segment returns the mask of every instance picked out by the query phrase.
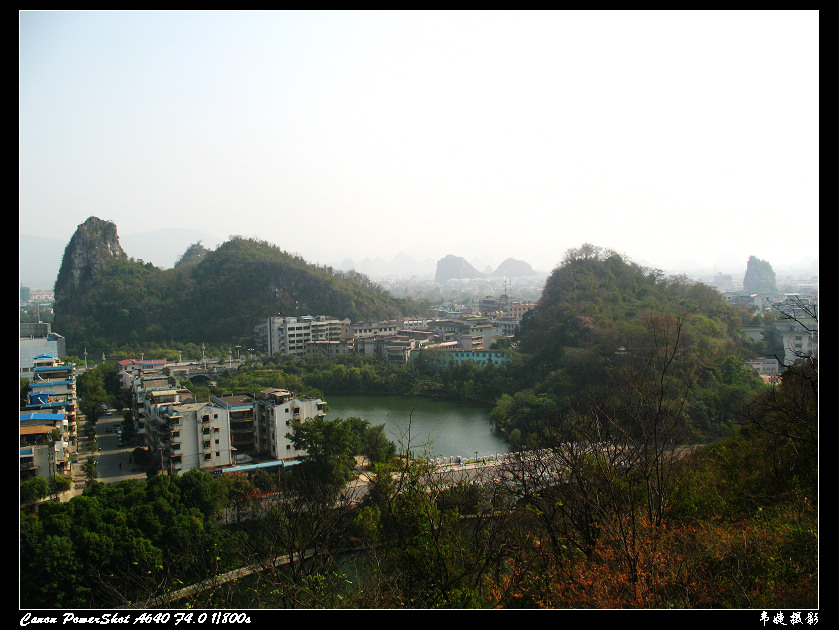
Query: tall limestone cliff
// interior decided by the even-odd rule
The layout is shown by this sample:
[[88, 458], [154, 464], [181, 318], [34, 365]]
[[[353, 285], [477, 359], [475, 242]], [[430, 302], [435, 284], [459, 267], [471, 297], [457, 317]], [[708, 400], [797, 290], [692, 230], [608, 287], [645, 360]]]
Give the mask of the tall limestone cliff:
[[115, 258], [127, 259], [127, 255], [120, 245], [115, 224], [95, 217], [91, 217], [79, 226], [65, 249], [64, 255], [55, 286], [55, 300], [59, 301], [68, 297], [81, 286], [94, 281], [107, 260]]
[[748, 261], [743, 283], [744, 291], [751, 294], [770, 294], [776, 292], [776, 275], [770, 264], [766, 261], [759, 259], [751, 255]]
[[55, 284], [55, 307], [56, 323], [60, 322], [70, 309], [74, 301], [74, 295], [95, 283], [107, 261], [114, 259], [127, 260], [127, 255], [120, 245], [115, 224], [95, 217], [91, 217], [78, 227], [65, 249], [61, 266]]

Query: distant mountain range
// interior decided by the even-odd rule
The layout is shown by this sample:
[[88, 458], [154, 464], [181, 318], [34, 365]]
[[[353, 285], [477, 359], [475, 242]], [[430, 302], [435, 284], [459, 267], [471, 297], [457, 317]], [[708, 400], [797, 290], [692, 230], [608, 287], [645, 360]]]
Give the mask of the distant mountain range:
[[336, 268], [347, 272], [353, 270], [366, 275], [372, 279], [407, 277], [415, 276], [420, 277], [428, 277], [433, 276], [436, 264], [432, 258], [426, 258], [422, 260], [416, 260], [402, 251], [391, 259], [379, 256], [374, 258], [366, 257], [357, 261], [346, 257]]
[[[171, 268], [190, 246], [199, 241], [211, 251], [223, 242], [217, 237], [198, 230], [162, 228], [157, 230], [120, 237], [120, 242], [129, 257], [151, 263], [163, 269]], [[19, 284], [34, 289], [51, 290], [56, 280], [67, 241], [26, 234], [19, 234]], [[446, 258], [436, 261], [429, 257], [418, 259], [402, 252], [392, 258], [380, 257], [365, 257], [359, 260], [345, 259], [333, 267], [345, 271], [355, 270], [374, 280], [414, 276], [421, 278], [434, 279], [438, 272], [438, 266]], [[547, 274], [550, 270], [533, 271], [528, 263], [507, 259], [494, 270], [485, 258], [465, 263], [470, 267], [460, 266], [470, 274], [477, 273], [476, 277], [513, 277], [529, 275]], [[665, 269], [665, 273], [685, 273], [691, 277], [711, 276], [715, 273], [729, 273], [737, 279], [746, 271], [746, 256], [741, 263], [729, 256], [731, 262], [711, 267], [692, 260], [683, 260], [671, 269]], [[814, 258], [790, 267], [773, 266], [779, 274], [818, 273], [818, 260]], [[637, 261], [641, 265], [656, 267], [653, 262]], [[453, 277], [450, 271], [443, 271], [440, 277]]]
[[[431, 279], [437, 276], [441, 282], [451, 278], [512, 277], [538, 275], [528, 263], [510, 258], [503, 262], [493, 271], [484, 259], [468, 262], [464, 258], [452, 256], [436, 261], [429, 257], [419, 260], [401, 251], [392, 258], [380, 257], [366, 257], [359, 260], [345, 259], [334, 267], [343, 271], [357, 271], [375, 280], [389, 278], [414, 277]], [[163, 228], [157, 230], [119, 237], [120, 243], [129, 257], [151, 263], [162, 269], [171, 269], [191, 244], [199, 242], [208, 249], [214, 249], [223, 242], [213, 235], [195, 230]], [[50, 290], [54, 286], [67, 242], [57, 239], [25, 234], [19, 234], [19, 281], [21, 285], [36, 289]], [[477, 270], [480, 264], [485, 271]], [[453, 264], [457, 269], [449, 270]]]
[[448, 255], [437, 262], [435, 277], [435, 283], [443, 284], [453, 279], [466, 279], [496, 277], [526, 277], [538, 275], [529, 264], [524, 261], [509, 258], [504, 261], [493, 271], [481, 272], [464, 258], [453, 255]]

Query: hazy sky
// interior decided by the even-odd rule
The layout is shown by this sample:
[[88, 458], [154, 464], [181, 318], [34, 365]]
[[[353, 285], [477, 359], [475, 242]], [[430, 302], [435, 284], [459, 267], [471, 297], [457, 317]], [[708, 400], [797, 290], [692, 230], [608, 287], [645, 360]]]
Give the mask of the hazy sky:
[[121, 237], [162, 227], [189, 227], [226, 239], [230, 235], [254, 236], [319, 263], [405, 252], [418, 257], [519, 258], [548, 271], [572, 248], [587, 242], [617, 250], [636, 261], [666, 269], [688, 258], [708, 266], [756, 255], [776, 267], [818, 257], [819, 207], [819, 12], [769, 12], [552, 12], [19, 12], [19, 230], [67, 240], [89, 215], [115, 222]]

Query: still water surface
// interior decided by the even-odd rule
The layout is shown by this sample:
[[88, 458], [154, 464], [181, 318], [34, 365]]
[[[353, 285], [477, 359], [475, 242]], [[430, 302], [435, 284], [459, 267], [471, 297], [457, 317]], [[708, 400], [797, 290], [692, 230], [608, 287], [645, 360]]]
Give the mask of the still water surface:
[[490, 418], [490, 406], [475, 403], [400, 396], [330, 396], [325, 397], [328, 406], [327, 419], [358, 417], [368, 421], [372, 425], [384, 425], [389, 438], [396, 444], [398, 452], [404, 452], [406, 444], [415, 455], [426, 455], [430, 457], [474, 456], [476, 451], [480, 457], [509, 452], [509, 445], [493, 430]]

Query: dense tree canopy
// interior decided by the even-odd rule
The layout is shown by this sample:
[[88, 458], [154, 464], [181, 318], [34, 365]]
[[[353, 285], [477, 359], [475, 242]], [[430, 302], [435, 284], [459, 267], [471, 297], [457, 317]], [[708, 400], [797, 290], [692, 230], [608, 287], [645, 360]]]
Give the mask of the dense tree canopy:
[[523, 319], [518, 337], [523, 360], [517, 382], [528, 383], [519, 394], [502, 396], [494, 413], [497, 422], [511, 431], [517, 430], [523, 438], [543, 430], [545, 418], [566, 416], [576, 407], [597, 398], [606, 404], [616, 383], [678, 341], [678, 374], [685, 394], [684, 423], [689, 429], [685, 439], [700, 440], [725, 433], [734, 421], [734, 409], [749, 392], [760, 385], [757, 376], [742, 368], [743, 360], [752, 353], [744, 346], [739, 316], [713, 288], [680, 277], [667, 278], [657, 271], [643, 268], [611, 251], [588, 245], [570, 251], [549, 278], [536, 308]]
[[188, 257], [173, 269], [162, 270], [152, 265], [124, 258], [104, 259], [97, 271], [97, 281], [64, 290], [56, 304], [56, 326], [80, 354], [83, 347], [99, 351], [134, 343], [163, 343], [169, 341], [203, 343], [234, 343], [252, 338], [254, 326], [272, 315], [295, 316], [321, 314], [358, 321], [364, 319], [386, 319], [415, 312], [421, 307], [409, 300], [395, 298], [380, 289], [365, 276], [356, 272], [345, 272], [313, 264], [262, 241], [234, 237], [213, 251], [192, 249]]

